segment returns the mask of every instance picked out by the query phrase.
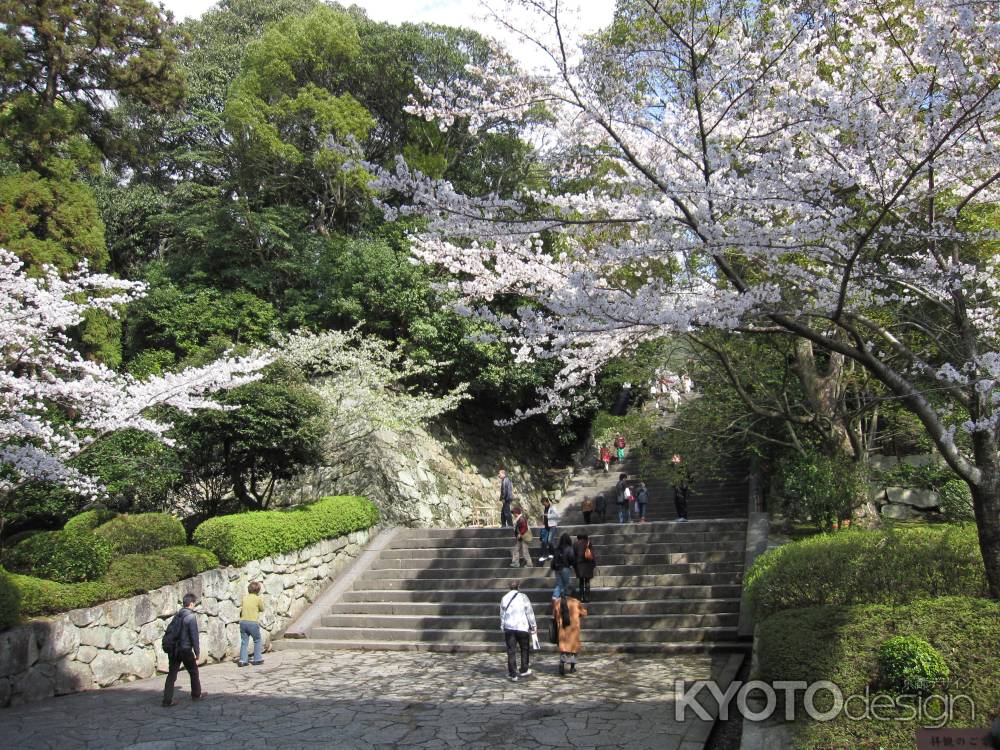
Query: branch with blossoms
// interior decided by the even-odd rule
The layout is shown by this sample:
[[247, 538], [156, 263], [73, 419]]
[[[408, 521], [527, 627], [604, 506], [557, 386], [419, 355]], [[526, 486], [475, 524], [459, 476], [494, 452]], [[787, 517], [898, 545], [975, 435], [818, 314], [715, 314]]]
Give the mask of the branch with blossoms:
[[38, 480], [59, 483], [83, 495], [96, 496], [104, 491], [98, 482], [72, 468], [69, 463], [102, 436], [128, 427], [151, 433], [168, 442], [165, 433], [172, 425], [150, 414], [155, 407], [168, 406], [186, 412], [198, 409], [222, 409], [211, 393], [255, 380], [271, 355], [259, 354], [238, 358], [228, 357], [208, 365], [141, 380], [115, 371], [98, 362], [87, 360], [73, 347], [67, 331], [82, 322], [86, 313], [96, 309], [115, 316], [122, 306], [144, 295], [145, 285], [89, 272], [85, 264], [64, 279], [53, 269], [46, 269], [39, 279], [25, 273], [24, 264], [10, 252], [0, 249], [0, 448], [0, 499], [26, 482]]

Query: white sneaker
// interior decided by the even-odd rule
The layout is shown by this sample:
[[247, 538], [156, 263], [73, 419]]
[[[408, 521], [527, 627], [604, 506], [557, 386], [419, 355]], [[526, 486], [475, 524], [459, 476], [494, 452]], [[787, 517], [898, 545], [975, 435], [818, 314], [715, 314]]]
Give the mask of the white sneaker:
[[513, 568], [517, 568], [520, 567], [520, 562], [512, 562], [509, 567]]
[[523, 672], [520, 672], [519, 677], [524, 677], [532, 675], [532, 671], [533, 670], [529, 669]]

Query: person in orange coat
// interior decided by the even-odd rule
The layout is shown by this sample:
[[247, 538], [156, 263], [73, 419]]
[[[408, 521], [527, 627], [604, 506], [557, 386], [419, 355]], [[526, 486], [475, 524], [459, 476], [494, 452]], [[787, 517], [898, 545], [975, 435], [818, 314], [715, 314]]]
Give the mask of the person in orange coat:
[[[576, 657], [581, 649], [581, 618], [587, 616], [587, 611], [577, 597], [565, 595], [560, 599], [554, 599], [552, 603], [553, 615], [557, 628], [560, 657], [559, 674], [564, 677], [567, 673], [567, 663], [569, 666], [569, 672], [575, 672], [576, 666]], [[564, 603], [568, 612], [569, 625], [563, 625], [563, 617], [567, 612], [562, 609]]]

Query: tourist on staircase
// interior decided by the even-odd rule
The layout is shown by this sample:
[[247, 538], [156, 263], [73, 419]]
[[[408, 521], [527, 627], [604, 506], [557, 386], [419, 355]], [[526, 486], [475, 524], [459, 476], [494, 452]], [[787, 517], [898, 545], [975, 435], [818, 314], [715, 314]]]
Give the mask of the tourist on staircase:
[[587, 534], [577, 535], [577, 540], [574, 545], [574, 550], [576, 562], [575, 567], [578, 580], [578, 591], [581, 601], [587, 604], [590, 600], [591, 581], [594, 576], [596, 568], [596, 557]]
[[608, 473], [611, 460], [611, 452], [609, 447], [606, 444], [601, 446], [600, 451], [600, 460], [603, 465], [604, 471]]
[[594, 507], [594, 501], [589, 496], [585, 496], [581, 503], [581, 511], [585, 524], [591, 524]]
[[682, 457], [678, 454], [673, 454], [672, 459], [673, 487], [676, 513], [678, 517], [677, 521], [687, 521], [688, 511], [688, 502], [689, 486], [692, 478], [688, 469], [687, 465], [683, 463]]
[[556, 581], [552, 596], [554, 601], [565, 595], [571, 588], [571, 579], [575, 562], [575, 554], [571, 538], [568, 533], [563, 533], [560, 538], [551, 563], [551, 567], [555, 574]]
[[499, 472], [499, 477], [501, 482], [500, 489], [501, 511], [501, 527], [506, 527], [513, 526], [513, 519], [511, 513], [511, 503], [513, 499], [513, 487], [511, 479], [507, 475], [505, 469], [501, 468]]
[[636, 508], [639, 522], [646, 522], [646, 510], [648, 503], [648, 490], [644, 481], [641, 481], [636, 494]]
[[[537, 631], [536, 621], [531, 603], [527, 596], [519, 591], [519, 582], [515, 580], [510, 583], [510, 590], [502, 599], [500, 603], [501, 628], [504, 635], [507, 654], [507, 662], [508, 678], [513, 681], [517, 681], [519, 676], [527, 676], [531, 674], [530, 663], [531, 638]], [[517, 671], [516, 650], [520, 650], [520, 669]]]
[[543, 499], [543, 527], [540, 532], [541, 550], [541, 555], [539, 559], [539, 565], [543, 564], [548, 559], [553, 558], [554, 542], [557, 532], [559, 519], [558, 512], [552, 504], [550, 499], [547, 497]]
[[599, 493], [595, 499], [595, 507], [594, 507], [598, 522], [603, 524], [606, 520], [607, 502], [604, 493]]
[[625, 439], [620, 433], [616, 435], [614, 442], [616, 448], [617, 460], [620, 463], [624, 462], [626, 443]]
[[529, 524], [520, 507], [515, 507], [513, 510], [515, 545], [512, 551], [512, 558], [511, 567], [515, 567], [534, 566], [530, 556], [530, 544], [532, 537]]
[[578, 599], [568, 594], [560, 599], [553, 599], [552, 605], [553, 617], [557, 627], [560, 662], [559, 670], [560, 676], [566, 677], [568, 664], [570, 674], [576, 672], [576, 658], [581, 649], [581, 618], [587, 616], [587, 611]]
[[626, 522], [626, 518], [630, 519], [629, 505], [631, 501], [631, 490], [628, 486], [627, 481], [628, 474], [622, 472], [619, 476], [619, 480], [616, 486], [616, 499], [619, 523], [622, 524]]

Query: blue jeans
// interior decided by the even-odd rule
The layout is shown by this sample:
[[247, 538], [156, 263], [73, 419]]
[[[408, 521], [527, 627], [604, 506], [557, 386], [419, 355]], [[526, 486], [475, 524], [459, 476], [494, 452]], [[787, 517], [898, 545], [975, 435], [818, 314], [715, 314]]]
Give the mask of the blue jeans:
[[631, 520], [628, 505], [629, 504], [623, 503], [617, 505], [618, 513], [619, 523], [625, 523], [627, 520]]
[[240, 620], [240, 630], [241, 644], [239, 662], [242, 664], [246, 664], [248, 660], [248, 643], [251, 637], [254, 641], [254, 663], [258, 663], [262, 661], [262, 639], [258, 622], [254, 621]]
[[641, 519], [645, 518], [647, 505], [648, 504], [644, 503], [637, 504], [639, 518]]
[[542, 528], [540, 531], [541, 553], [543, 555], [552, 555], [554, 552], [554, 542], [557, 532], [557, 527], [551, 525], [548, 529]]
[[571, 588], [571, 576], [572, 572], [571, 568], [567, 566], [555, 572], [555, 578], [556, 582], [552, 596], [553, 599], [558, 599], [563, 595], [569, 593]]

